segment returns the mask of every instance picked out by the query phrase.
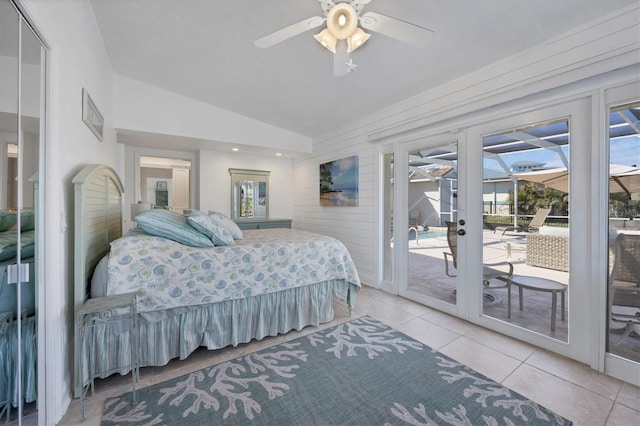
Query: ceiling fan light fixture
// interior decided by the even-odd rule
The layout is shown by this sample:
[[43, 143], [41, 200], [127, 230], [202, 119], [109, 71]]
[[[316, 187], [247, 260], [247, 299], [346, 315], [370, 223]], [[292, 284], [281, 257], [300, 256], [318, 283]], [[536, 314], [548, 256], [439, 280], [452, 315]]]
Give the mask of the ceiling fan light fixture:
[[337, 3], [329, 12], [327, 15], [327, 27], [330, 33], [337, 39], [344, 40], [353, 34], [357, 27], [358, 15], [355, 9], [348, 3]]
[[335, 54], [336, 52], [336, 46], [337, 40], [330, 32], [327, 28], [324, 29], [313, 37], [324, 47], [330, 51]]
[[366, 33], [360, 28], [356, 28], [352, 35], [348, 37], [347, 41], [348, 45], [348, 54], [355, 50], [361, 46], [370, 38], [370, 34]]

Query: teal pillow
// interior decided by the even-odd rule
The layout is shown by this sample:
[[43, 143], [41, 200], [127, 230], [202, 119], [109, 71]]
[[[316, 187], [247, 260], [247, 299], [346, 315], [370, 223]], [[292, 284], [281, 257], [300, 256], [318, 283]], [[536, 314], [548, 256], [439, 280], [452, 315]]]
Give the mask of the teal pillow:
[[5, 231], [9, 229], [16, 224], [17, 220], [17, 213], [14, 211], [10, 211], [4, 210], [0, 212], [0, 232]]
[[12, 231], [0, 232], [0, 261], [11, 259], [15, 257], [17, 253], [17, 231]]
[[30, 231], [35, 229], [35, 211], [33, 210], [23, 210], [21, 213], [21, 231]]
[[195, 229], [209, 238], [215, 246], [230, 246], [235, 244], [231, 233], [224, 227], [219, 225], [208, 216], [197, 211], [191, 211], [187, 218], [190, 225]]
[[151, 235], [163, 237], [191, 247], [213, 247], [214, 245], [210, 239], [190, 226], [185, 216], [165, 209], [155, 209], [145, 211], [137, 215], [134, 219], [137, 224], [147, 233]]

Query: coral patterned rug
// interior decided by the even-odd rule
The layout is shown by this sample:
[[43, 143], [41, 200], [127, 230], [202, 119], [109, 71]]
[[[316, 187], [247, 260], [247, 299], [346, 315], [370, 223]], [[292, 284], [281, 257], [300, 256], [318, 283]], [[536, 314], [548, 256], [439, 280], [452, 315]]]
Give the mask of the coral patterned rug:
[[137, 391], [137, 403], [132, 405], [130, 393], [106, 401], [102, 424], [189, 425], [239, 424], [306, 425], [324, 424], [339, 425], [384, 425], [401, 424], [424, 425], [448, 424], [453, 425], [502, 425], [541, 424], [567, 425], [571, 422], [499, 384], [370, 317], [364, 317], [167, 381]]

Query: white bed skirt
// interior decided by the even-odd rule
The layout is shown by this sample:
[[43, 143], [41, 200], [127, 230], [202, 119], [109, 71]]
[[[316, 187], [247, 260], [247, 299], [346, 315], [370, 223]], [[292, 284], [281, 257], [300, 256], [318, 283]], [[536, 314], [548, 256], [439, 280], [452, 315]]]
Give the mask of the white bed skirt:
[[[201, 345], [211, 350], [246, 343], [252, 340], [280, 334], [331, 321], [334, 317], [333, 295], [346, 301], [350, 285], [342, 280], [334, 280], [249, 298], [228, 301], [185, 309], [172, 315], [164, 315], [161, 320], [153, 316], [141, 315], [138, 322], [139, 330], [139, 366], [164, 366], [173, 358], [184, 359]], [[88, 354], [95, 356], [96, 376], [103, 378], [115, 373], [128, 374], [131, 368], [129, 332], [118, 323], [114, 323], [95, 327], [92, 341], [86, 344], [94, 346], [88, 352], [86, 345], [83, 352], [85, 359], [83, 377], [84, 384], [90, 376]], [[350, 294], [351, 304], [356, 295]], [[355, 285], [351, 292], [359, 290]]]

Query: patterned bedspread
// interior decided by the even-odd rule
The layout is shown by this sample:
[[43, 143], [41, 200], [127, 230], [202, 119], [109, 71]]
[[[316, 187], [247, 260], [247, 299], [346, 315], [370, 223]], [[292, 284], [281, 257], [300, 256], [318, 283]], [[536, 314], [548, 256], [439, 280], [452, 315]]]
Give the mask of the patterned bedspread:
[[151, 236], [141, 231], [132, 232], [112, 242], [108, 268], [109, 277], [107, 295], [136, 291], [139, 297], [138, 312], [147, 312], [177, 307], [211, 303], [269, 293], [324, 281], [341, 279], [359, 286], [360, 282], [354, 263], [345, 247], [340, 241], [327, 236], [291, 229], [243, 230], [244, 237], [233, 246], [205, 248], [188, 247], [164, 238]]

